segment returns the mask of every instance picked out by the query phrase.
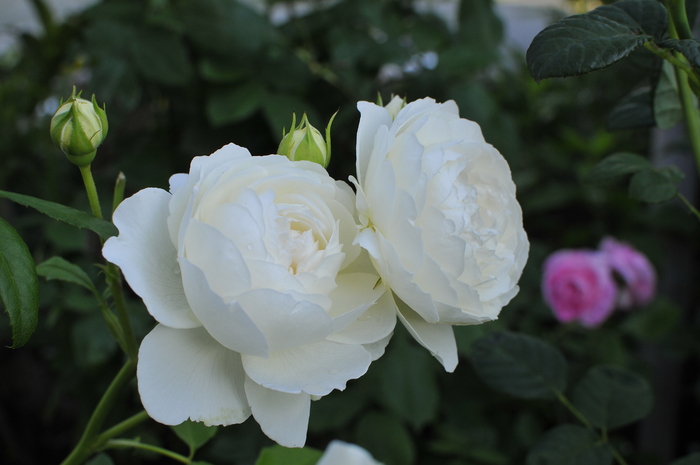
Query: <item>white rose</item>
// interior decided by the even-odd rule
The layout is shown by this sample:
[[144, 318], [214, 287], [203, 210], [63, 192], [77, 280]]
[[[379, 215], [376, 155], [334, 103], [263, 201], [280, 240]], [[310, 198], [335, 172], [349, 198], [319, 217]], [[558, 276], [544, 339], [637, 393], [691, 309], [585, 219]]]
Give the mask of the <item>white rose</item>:
[[316, 465], [381, 465], [381, 463], [375, 460], [368, 451], [356, 445], [337, 440], [334, 440], [329, 444], [321, 458]]
[[440, 360], [449, 372], [457, 365], [457, 354], [451, 324], [476, 324], [495, 319], [501, 310], [518, 292], [517, 283], [527, 260], [529, 245], [522, 223], [522, 212], [515, 196], [515, 186], [507, 163], [497, 150], [485, 142], [477, 124], [459, 117], [457, 105], [452, 101], [440, 104], [429, 98], [410, 103], [396, 112], [400, 99], [396, 98], [385, 108], [366, 102], [357, 103], [361, 116], [357, 139], [357, 206], [362, 230], [356, 240], [370, 255], [384, 282], [405, 305], [399, 301], [399, 317], [414, 337]]
[[304, 445], [311, 401], [337, 389], [344, 389], [348, 380], [364, 375], [371, 361], [382, 353], [395, 324], [395, 311], [390, 298], [382, 298], [383, 286], [376, 286], [379, 278], [368, 259], [362, 260], [359, 247], [351, 245], [356, 233], [352, 190], [345, 184], [334, 181], [319, 165], [309, 162], [292, 162], [282, 156], [252, 157], [246, 149], [230, 144], [210, 156], [194, 158], [189, 174], [175, 174], [170, 181], [170, 193], [160, 189], [146, 189], [125, 200], [114, 213], [114, 222], [121, 234], [107, 241], [102, 254], [121, 268], [130, 286], [143, 300], [151, 315], [160, 323], [141, 343], [137, 373], [139, 393], [149, 415], [159, 422], [175, 426], [189, 418], [210, 425], [238, 424], [252, 414], [268, 437], [287, 447]]

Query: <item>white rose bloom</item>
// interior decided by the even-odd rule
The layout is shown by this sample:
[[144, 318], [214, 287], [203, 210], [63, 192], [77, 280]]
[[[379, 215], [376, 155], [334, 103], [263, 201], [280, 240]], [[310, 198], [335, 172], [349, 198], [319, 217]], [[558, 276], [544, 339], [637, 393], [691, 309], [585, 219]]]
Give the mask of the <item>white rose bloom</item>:
[[321, 458], [316, 465], [383, 465], [374, 459], [368, 451], [356, 445], [337, 440], [334, 440], [329, 444]]
[[194, 158], [189, 174], [175, 174], [170, 181], [170, 193], [160, 189], [145, 189], [123, 201], [113, 216], [120, 233], [106, 242], [102, 255], [121, 268], [130, 286], [143, 300], [149, 312], [159, 323], [140, 346], [137, 374], [140, 397], [149, 415], [161, 423], [175, 425], [189, 419], [211, 425], [225, 425], [243, 422], [251, 413], [268, 437], [287, 447], [304, 445], [311, 401], [338, 389], [344, 389], [347, 381], [364, 375], [371, 361], [382, 353], [395, 324], [395, 312], [389, 293], [382, 297], [384, 286], [376, 286], [379, 278], [368, 259], [362, 260], [361, 249], [352, 244], [356, 231], [352, 190], [344, 183], [335, 182], [319, 165], [309, 162], [292, 162], [282, 156], [252, 157], [246, 149], [230, 144], [209, 156]]
[[396, 112], [397, 97], [385, 108], [366, 102], [357, 103], [361, 114], [357, 140], [357, 206], [362, 229], [355, 241], [368, 251], [384, 282], [399, 299], [399, 317], [414, 337], [442, 362], [446, 370], [452, 371], [457, 365], [456, 346], [451, 324], [476, 324], [496, 319], [500, 311], [518, 292], [517, 283], [527, 260], [529, 245], [508, 164], [497, 150], [485, 142], [478, 124], [459, 117], [458, 107], [452, 100], [440, 105], [431, 99], [416, 100]]

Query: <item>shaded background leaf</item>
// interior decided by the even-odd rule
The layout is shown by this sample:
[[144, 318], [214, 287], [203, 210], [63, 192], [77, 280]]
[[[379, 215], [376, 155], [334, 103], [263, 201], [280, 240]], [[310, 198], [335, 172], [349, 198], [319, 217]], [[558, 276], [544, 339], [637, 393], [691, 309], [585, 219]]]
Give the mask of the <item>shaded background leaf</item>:
[[490, 386], [502, 392], [518, 397], [530, 399], [546, 399], [556, 397], [557, 392], [563, 392], [566, 386], [566, 361], [558, 350], [541, 340], [526, 335], [500, 332], [489, 333], [473, 345], [471, 359], [478, 375]]
[[38, 322], [39, 298], [39, 286], [34, 261], [27, 246], [14, 228], [0, 217], [0, 298], [4, 304], [5, 311], [9, 316], [12, 328], [13, 348], [21, 347], [28, 341], [35, 329]]

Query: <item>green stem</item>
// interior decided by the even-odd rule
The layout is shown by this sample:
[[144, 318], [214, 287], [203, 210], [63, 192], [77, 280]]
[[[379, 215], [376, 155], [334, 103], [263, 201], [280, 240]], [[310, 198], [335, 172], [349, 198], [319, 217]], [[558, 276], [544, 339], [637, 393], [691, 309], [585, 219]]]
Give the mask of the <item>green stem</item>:
[[678, 34], [678, 38], [688, 40], [693, 38], [686, 11], [685, 0], [666, 0], [666, 3], [669, 14], [670, 20]]
[[142, 411], [108, 429], [97, 437], [95, 442], [98, 446], [104, 444], [110, 439], [121, 434], [150, 418], [146, 411]]
[[111, 262], [107, 262], [107, 281], [114, 300], [117, 313], [124, 339], [125, 349], [127, 354], [131, 360], [136, 361], [138, 356], [138, 348], [131, 323], [126, 306], [124, 297], [119, 268]]
[[148, 444], [145, 444], [135, 440], [121, 439], [114, 439], [106, 442], [102, 448], [102, 449], [117, 448], [135, 448], [157, 453], [173, 459], [185, 464], [191, 464], [191, 459], [188, 458], [182, 455], [166, 449]]
[[685, 118], [688, 133], [696, 163], [696, 167], [700, 174], [700, 116], [696, 104], [696, 99], [690, 87], [687, 74], [676, 69], [676, 79], [678, 83], [681, 104]]
[[557, 398], [586, 428], [594, 432], [596, 432], [592, 425], [582, 413], [568, 400], [564, 394], [559, 391], [556, 391]]
[[613, 456], [617, 462], [621, 465], [628, 465], [628, 464], [622, 455], [618, 452], [616, 448], [611, 445], [611, 449]]
[[43, 0], [31, 0], [32, 5], [35, 10], [46, 33], [48, 33], [54, 29], [55, 24], [53, 20], [52, 14], [50, 9]]
[[689, 201], [685, 196], [678, 192], [677, 195], [680, 199], [696, 217], [700, 220], [700, 211], [697, 210]]
[[95, 439], [110, 409], [114, 403], [117, 395], [121, 388], [125, 385], [133, 378], [136, 368], [136, 361], [130, 358], [119, 372], [105, 392], [94, 411], [86, 426], [80, 439], [71, 453], [60, 465], [77, 465], [83, 462], [95, 451], [96, 445]]
[[651, 41], [644, 42], [644, 47], [656, 55], [667, 61], [675, 67], [684, 71], [697, 87], [700, 87], [700, 79], [695, 73], [691, 66], [686, 63], [683, 59], [675, 55], [670, 50], [659, 47], [658, 45]]
[[81, 166], [79, 168], [82, 175], [91, 209], [93, 215], [101, 219], [103, 218], [100, 205], [98, 196], [95, 184], [90, 168], [90, 164]]

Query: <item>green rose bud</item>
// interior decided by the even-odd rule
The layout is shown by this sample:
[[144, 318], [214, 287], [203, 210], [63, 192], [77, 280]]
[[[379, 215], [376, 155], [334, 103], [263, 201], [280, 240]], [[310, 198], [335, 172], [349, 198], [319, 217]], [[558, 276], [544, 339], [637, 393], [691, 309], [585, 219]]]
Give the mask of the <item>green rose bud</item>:
[[278, 149], [277, 154], [284, 155], [293, 161], [298, 160], [305, 160], [317, 163], [324, 167], [327, 167], [331, 156], [330, 139], [330, 130], [335, 114], [331, 118], [326, 129], [326, 141], [316, 128], [309, 124], [306, 113], [304, 114], [301, 123], [296, 128], [296, 116], [293, 115], [291, 130], [287, 133], [283, 132], [283, 137]]
[[75, 87], [71, 96], [66, 102], [61, 104], [51, 121], [50, 132], [52, 140], [66, 155], [71, 162], [78, 166], [85, 166], [90, 164], [95, 156], [97, 147], [101, 144], [108, 132], [108, 123], [105, 110], [97, 105], [94, 94], [91, 101], [80, 98], [80, 93], [76, 94]]

